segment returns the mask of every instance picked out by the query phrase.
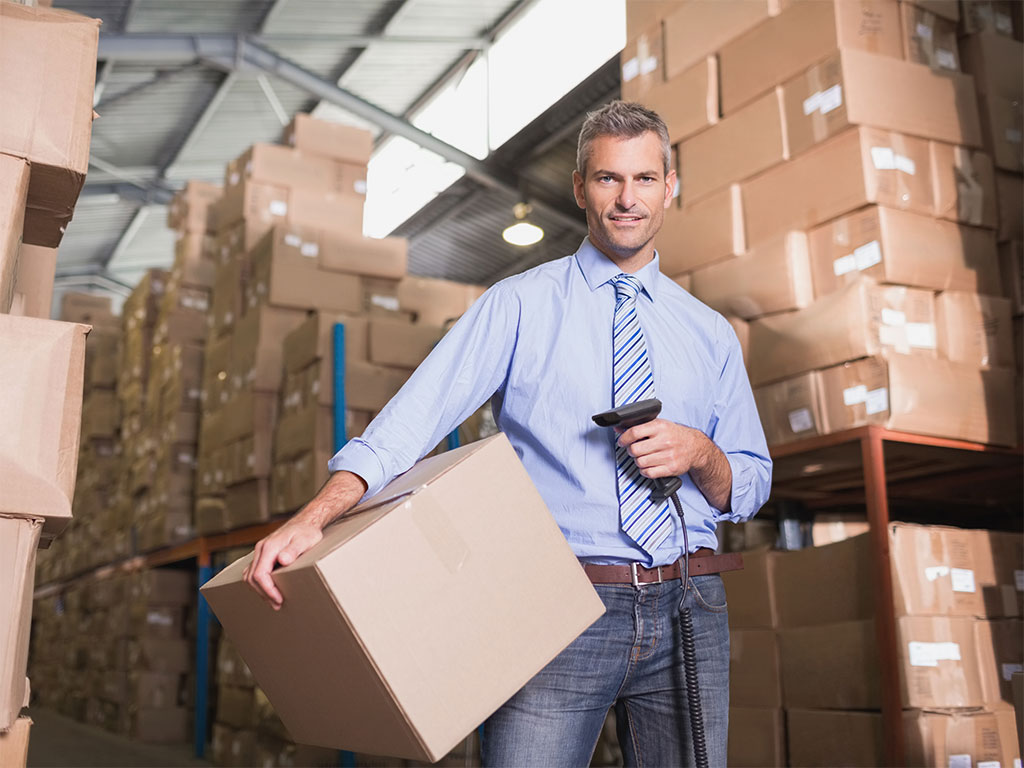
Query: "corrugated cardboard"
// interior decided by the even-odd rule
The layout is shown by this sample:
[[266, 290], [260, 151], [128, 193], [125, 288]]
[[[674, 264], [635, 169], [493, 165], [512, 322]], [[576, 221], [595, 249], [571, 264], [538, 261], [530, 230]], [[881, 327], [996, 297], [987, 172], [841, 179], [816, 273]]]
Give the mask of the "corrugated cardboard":
[[786, 765], [786, 754], [784, 714], [780, 708], [750, 708], [729, 706], [728, 765], [738, 768], [765, 768], [769, 766], [781, 767]]
[[790, 162], [781, 164], [742, 184], [747, 242], [752, 246], [762, 242], [781, 232], [811, 228], [870, 203], [876, 203], [931, 215], [934, 208], [932, 180], [928, 142], [876, 129], [856, 128], [847, 131], [803, 153]]
[[278, 398], [274, 392], [257, 392], [248, 389], [235, 393], [222, 410], [221, 437], [220, 444], [225, 445], [240, 440], [257, 432], [272, 433], [277, 418]]
[[782, 90], [777, 88], [728, 115], [714, 126], [682, 142], [679, 146], [679, 173], [682, 201], [687, 204], [730, 184], [750, 177], [788, 158], [790, 154], [783, 117]]
[[782, 686], [775, 630], [767, 629], [734, 630], [730, 631], [730, 674], [729, 698], [730, 706], [778, 708], [782, 707]]
[[313, 228], [350, 228], [358, 232], [362, 227], [363, 196], [299, 187], [290, 188], [283, 186], [243, 180], [209, 208], [210, 225], [221, 232], [243, 221], [260, 236], [280, 222], [290, 223]]
[[858, 49], [899, 59], [902, 55], [898, 5], [890, 0], [795, 0], [782, 13], [763, 22], [732, 42], [722, 47], [719, 54], [723, 114], [728, 115], [761, 94], [782, 83], [839, 48]]
[[977, 581], [984, 600], [986, 616], [991, 618], [1024, 616], [1024, 591], [1019, 588], [1022, 583], [1022, 567], [1024, 563], [1024, 538], [1018, 533], [994, 530], [981, 530], [975, 534], [984, 542], [974, 549], [981, 561], [977, 566]]
[[406, 274], [408, 243], [404, 238], [384, 238], [380, 239], [363, 237], [359, 230], [333, 229], [314, 229], [292, 225], [277, 225], [282, 232], [278, 246], [283, 251], [288, 250], [316, 260], [322, 269], [379, 277], [400, 278]]
[[825, 418], [832, 432], [867, 424], [874, 424], [908, 432], [1000, 445], [1016, 445], [1016, 406], [1013, 371], [1005, 369], [979, 370], [977, 366], [969, 366], [918, 356], [893, 355], [889, 357], [873, 357], [822, 370], [822, 386]]
[[986, 153], [937, 142], [928, 142], [934, 189], [934, 214], [941, 218], [972, 225], [996, 229], [998, 216], [995, 175], [991, 159]]
[[70, 220], [88, 168], [98, 41], [99, 20], [62, 10], [26, 7], [13, 3], [3, 3], [0, 7], [0, 93], [4, 94], [5, 107], [0, 114], [0, 147], [6, 153], [27, 159], [32, 164], [23, 239], [29, 244], [53, 247], [58, 245]]
[[381, 410], [399, 390], [411, 374], [411, 370], [380, 366], [368, 363], [355, 362], [346, 365], [345, 380], [346, 406], [354, 409], [377, 412]]
[[181, 191], [175, 195], [168, 207], [167, 216], [168, 227], [181, 231], [197, 233], [203, 233], [207, 231], [207, 211], [209, 206], [223, 195], [222, 186], [211, 183], [194, 180], [189, 180]]
[[43, 523], [38, 519], [26, 519], [0, 515], [0, 614], [5, 618], [0, 630], [0, 657], [5, 661], [0, 667], [0, 732], [9, 729], [16, 721], [22, 708], [28, 705], [29, 690], [26, 675], [29, 644], [36, 552]]
[[901, 23], [904, 57], [909, 61], [925, 65], [938, 72], [958, 71], [960, 67], [956, 20], [944, 17], [921, 5], [905, 0], [900, 0]]
[[406, 276], [398, 283], [397, 292], [401, 309], [415, 313], [417, 322], [438, 326], [442, 326], [448, 321], [462, 315], [483, 293], [485, 289], [479, 286], [439, 279], [410, 276]]
[[840, 513], [819, 513], [815, 515], [811, 527], [811, 538], [814, 546], [820, 546], [841, 541], [865, 533], [869, 530], [869, 524], [862, 513]]
[[955, 72], [938, 74], [923, 65], [855, 50], [845, 50], [836, 53], [784, 84], [785, 121], [790, 151], [794, 156], [853, 125], [863, 125], [918, 137], [971, 146], [980, 146], [982, 137], [974, 85], [971, 77]]
[[750, 629], [773, 628], [778, 625], [777, 592], [774, 582], [773, 562], [777, 554], [765, 548], [743, 553], [744, 569], [723, 573], [722, 577], [726, 590], [729, 603], [729, 625], [731, 629]]
[[734, 184], [728, 188], [720, 190], [682, 208], [672, 206], [665, 211], [664, 223], [655, 240], [660, 259], [660, 270], [666, 274], [678, 274], [692, 270], [724, 258], [744, 253], [747, 247], [740, 185]]
[[665, 15], [665, 63], [667, 78], [672, 78], [695, 65], [702, 58], [717, 53], [724, 45], [777, 12], [779, 3], [768, 0], [722, 0], [712, 3], [689, 0], [680, 4], [679, 9]]
[[25, 209], [29, 184], [29, 164], [22, 159], [0, 153], [0, 312], [9, 312], [13, 298], [15, 279], [25, 215]]
[[421, 324], [414, 324], [399, 320], [372, 318], [369, 325], [369, 360], [377, 364], [410, 369], [417, 367], [427, 356], [443, 335], [443, 328]]
[[301, 113], [295, 115], [291, 123], [285, 128], [282, 138], [282, 143], [311, 154], [321, 155], [350, 163], [368, 163], [373, 145], [373, 137], [371, 133], [363, 129], [315, 118], [308, 114]]
[[0, 410], [0, 485], [4, 490], [0, 503], [0, 513], [45, 518], [43, 537], [51, 538], [59, 534], [69, 522], [77, 468], [84, 368], [85, 338], [90, 329], [86, 326], [41, 319], [0, 315], [0, 389], [5, 407]]
[[345, 162], [303, 152], [292, 147], [261, 143], [256, 143], [225, 167], [225, 195], [232, 195], [243, 180], [253, 181], [290, 188], [302, 187], [311, 190], [321, 189], [347, 195], [365, 196], [366, 186], [366, 164]]
[[[873, 610], [872, 569], [867, 536], [858, 536], [838, 543], [775, 554], [772, 560], [773, 588], [780, 626], [793, 627], [822, 624], [870, 618]], [[809, 599], [812, 593], [830, 595], [827, 601]]]
[[1024, 624], [1020, 619], [984, 620], [975, 620], [974, 627], [983, 694], [986, 709], [993, 710], [1013, 706], [1012, 677], [1014, 673], [1024, 670]]
[[960, 3], [955, 0], [915, 0], [915, 4], [924, 9], [943, 18], [953, 21], [959, 21], [960, 17]]
[[818, 370], [805, 373], [754, 389], [755, 400], [767, 442], [769, 446], [780, 445], [797, 440], [827, 433], [828, 429], [823, 418], [820, 377]]
[[271, 515], [270, 507], [269, 478], [257, 478], [248, 480], [228, 486], [225, 491], [225, 520], [227, 529], [231, 530], [267, 521]]
[[1024, 98], [1024, 75], [1019, 64], [1024, 58], [1024, 44], [1003, 34], [988, 32], [965, 37], [961, 42], [964, 70], [974, 76], [979, 94], [979, 103], [986, 148], [998, 168], [1019, 173], [1024, 167], [1022, 160], [1022, 134], [1024, 127], [1021, 103]]
[[1005, 173], [1000, 171], [995, 173], [996, 193], [998, 208], [998, 226], [997, 235], [1000, 242], [1024, 239], [1024, 218], [1020, 215], [1024, 207], [1024, 178], [1018, 174]]
[[658, 21], [627, 42], [620, 56], [621, 68], [621, 97], [627, 101], [634, 101], [648, 90], [665, 81], [664, 43], [664, 31], [662, 22]]
[[[422, 462], [326, 531], [324, 540], [290, 566], [276, 570], [275, 579], [286, 598], [282, 611], [274, 612], [240, 580], [249, 557], [236, 562], [202, 588], [207, 599], [294, 739], [304, 743], [431, 761], [439, 759], [604, 612], [602, 605], [504, 437], [496, 436]], [[405, 568], [379, 570], [381, 546]], [[369, 567], [379, 574], [370, 582], [358, 577]]]
[[284, 348], [284, 362], [286, 371], [295, 373], [306, 368], [315, 361], [321, 359], [333, 360], [333, 343], [334, 327], [338, 322], [344, 325], [345, 358], [347, 363], [367, 361], [369, 344], [368, 339], [369, 322], [366, 318], [349, 315], [339, 315], [314, 312], [286, 338]]
[[1024, 244], [1019, 241], [1004, 242], [998, 246], [1000, 272], [1003, 278], [1006, 294], [1010, 298], [1013, 314], [1018, 315], [1024, 314]]
[[[670, 141], [673, 145], [719, 121], [718, 70], [717, 58], [709, 55], [689, 68], [680, 72], [662, 83], [656, 84], [647, 90], [638, 98], [639, 102], [657, 112], [665, 122], [668, 129]], [[699, 6], [705, 4], [691, 1], [688, 5]]]
[[280, 391], [285, 338], [305, 321], [306, 315], [303, 311], [261, 306], [249, 311], [239, 324], [232, 341], [230, 382], [236, 390], [252, 388], [261, 391]]
[[25, 766], [27, 762], [30, 728], [34, 722], [28, 717], [19, 717], [7, 732], [0, 732], [0, 764], [17, 768]]
[[632, 38], [642, 30], [651, 26], [655, 23], [662, 20], [689, 0], [632, 0], [626, 4], [626, 30], [627, 38]]
[[936, 317], [938, 352], [940, 356], [950, 361], [983, 367], [1014, 367], [1014, 356], [1011, 301], [1005, 298], [958, 291], [945, 291], [936, 297]]
[[823, 766], [840, 764], [858, 768], [874, 768], [885, 764], [882, 719], [880, 714], [869, 712], [787, 709], [786, 717], [789, 766], [804, 768], [819, 768]]
[[814, 298], [812, 285], [807, 236], [802, 232], [790, 232], [766, 242], [739, 257], [718, 262], [694, 271], [691, 275], [691, 292], [705, 304], [728, 316], [736, 316], [749, 320], [766, 314], [803, 308], [809, 305]]
[[997, 296], [1003, 294], [994, 233], [980, 228], [959, 226], [951, 222], [881, 206], [872, 206], [816, 228], [809, 233], [810, 258], [815, 294], [820, 297], [833, 292], [865, 275], [879, 282], [926, 288], [937, 291], [962, 290]]
[[17, 267], [15, 271], [14, 288], [11, 309], [11, 314], [45, 319], [50, 317], [57, 257], [57, 249], [21, 244]]
[[[964, 35], [987, 32], [993, 32], [1010, 37], [1014, 36], [1014, 20], [1016, 5], [1012, 0], [973, 0], [965, 4], [964, 12], [961, 18], [960, 33]], [[1017, 17], [1018, 27], [1020, 17], [1018, 12]]]
[[954, 711], [936, 712], [916, 711], [904, 712], [905, 738], [905, 754], [909, 765], [930, 765], [951, 766], [972, 764], [979, 767], [1014, 766], [1019, 762], [1019, 749], [1016, 739], [1012, 711], [987, 712], [983, 711]]
[[756, 386], [786, 378], [809, 370], [820, 369], [886, 351], [917, 356], [936, 357], [936, 338], [933, 294], [929, 291], [898, 286], [877, 285], [865, 278], [839, 291], [816, 300], [806, 309], [763, 317], [751, 323], [751, 355], [748, 365], [752, 384]]

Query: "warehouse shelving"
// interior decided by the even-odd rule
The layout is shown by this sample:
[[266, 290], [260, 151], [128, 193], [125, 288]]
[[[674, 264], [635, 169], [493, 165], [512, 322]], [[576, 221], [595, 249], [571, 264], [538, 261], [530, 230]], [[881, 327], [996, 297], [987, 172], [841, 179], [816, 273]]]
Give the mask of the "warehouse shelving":
[[[937, 518], [943, 509], [961, 505], [1001, 510], [1018, 509], [1024, 490], [1021, 448], [1005, 448], [971, 442], [906, 433], [871, 425], [805, 439], [773, 448], [773, 500], [798, 502], [810, 508], [821, 509], [857, 504], [866, 507], [872, 557], [873, 589], [882, 693], [883, 742], [886, 765], [904, 765], [904, 749], [897, 640], [888, 533], [891, 501], [933, 504]], [[932, 519], [936, 523], [949, 521]]]

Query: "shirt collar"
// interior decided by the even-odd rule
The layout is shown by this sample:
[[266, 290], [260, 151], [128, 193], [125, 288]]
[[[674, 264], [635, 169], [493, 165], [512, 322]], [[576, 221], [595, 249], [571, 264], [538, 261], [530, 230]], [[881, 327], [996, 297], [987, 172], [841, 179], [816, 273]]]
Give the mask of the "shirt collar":
[[[618, 275], [622, 273], [621, 269], [590, 242], [589, 238], [585, 238], [575, 255], [578, 265], [591, 291], [609, 282]], [[645, 291], [652, 301], [656, 299], [659, 273], [659, 255], [656, 250], [653, 260], [638, 271], [634, 275], [641, 283]]]

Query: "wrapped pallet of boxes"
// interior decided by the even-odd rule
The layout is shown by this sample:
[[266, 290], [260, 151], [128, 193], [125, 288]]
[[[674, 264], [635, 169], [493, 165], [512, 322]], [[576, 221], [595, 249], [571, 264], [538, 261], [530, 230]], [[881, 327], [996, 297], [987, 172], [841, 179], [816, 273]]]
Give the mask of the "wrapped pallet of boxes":
[[[235, 562], [201, 589], [290, 734], [299, 742], [366, 753], [433, 761], [440, 759], [599, 616], [604, 609], [505, 438], [501, 435], [425, 460], [325, 531], [324, 542], [274, 576], [286, 599], [281, 611], [273, 611], [240, 580], [250, 557]], [[369, 584], [351, 576], [376, 560], [382, 535], [389, 550], [420, 570], [395, 575], [393, 590], [386, 576]], [[501, 572], [525, 556], [532, 562], [529, 571]], [[412, 646], [403, 639], [410, 632], [418, 638]]]

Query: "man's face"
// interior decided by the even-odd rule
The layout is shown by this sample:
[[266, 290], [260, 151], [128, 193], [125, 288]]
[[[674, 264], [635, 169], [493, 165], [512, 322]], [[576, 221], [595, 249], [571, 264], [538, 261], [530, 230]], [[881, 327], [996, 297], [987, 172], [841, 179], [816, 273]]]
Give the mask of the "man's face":
[[663, 223], [665, 209], [671, 204], [676, 177], [675, 170], [665, 174], [660, 140], [653, 131], [634, 138], [599, 137], [591, 143], [585, 178], [575, 171], [573, 176], [575, 197], [578, 205], [586, 209], [590, 239], [597, 248], [613, 259], [628, 259], [647, 249], [653, 254], [653, 239]]

